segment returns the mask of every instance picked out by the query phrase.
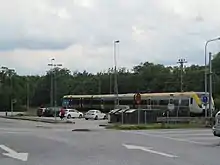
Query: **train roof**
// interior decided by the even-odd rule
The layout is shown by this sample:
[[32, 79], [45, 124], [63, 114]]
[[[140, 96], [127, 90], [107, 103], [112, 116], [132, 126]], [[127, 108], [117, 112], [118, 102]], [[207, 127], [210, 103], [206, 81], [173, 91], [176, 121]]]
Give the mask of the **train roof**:
[[[189, 96], [195, 94], [205, 94], [205, 92], [195, 92], [191, 91], [193, 92], [175, 92], [159, 93], [141, 93], [141, 96], [146, 97], [154, 97], [159, 96], [163, 97], [163, 96], [167, 97], [165, 96]], [[104, 98], [108, 98], [115, 97], [115, 94], [104, 94], [102, 95], [66, 95], [62, 98], [101, 98], [99, 97]], [[119, 94], [118, 97], [132, 97], [137, 93], [128, 93], [126, 94]]]

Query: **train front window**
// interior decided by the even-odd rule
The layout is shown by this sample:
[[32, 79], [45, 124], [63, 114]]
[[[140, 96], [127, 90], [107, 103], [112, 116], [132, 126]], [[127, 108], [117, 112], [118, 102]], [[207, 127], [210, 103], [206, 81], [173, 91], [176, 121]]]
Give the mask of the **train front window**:
[[69, 105], [69, 100], [70, 99], [64, 98], [62, 102], [62, 107], [68, 107]]

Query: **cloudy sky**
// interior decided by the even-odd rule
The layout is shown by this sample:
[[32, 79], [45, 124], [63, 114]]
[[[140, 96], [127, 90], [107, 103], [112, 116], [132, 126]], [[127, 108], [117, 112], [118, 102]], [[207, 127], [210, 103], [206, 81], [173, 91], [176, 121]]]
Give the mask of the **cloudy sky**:
[[[55, 58], [57, 63], [61, 63], [65, 67], [74, 70], [94, 72], [105, 70], [113, 65], [113, 40], [120, 40], [117, 51], [117, 55], [118, 65], [130, 68], [142, 62], [148, 61], [168, 65], [175, 65], [178, 58], [186, 58], [189, 63], [203, 64], [204, 58], [203, 52], [204, 46], [206, 40], [220, 36], [220, 12], [219, 8], [220, 4], [220, 0], [6, 0], [0, 0], [0, 65], [16, 69], [19, 74], [44, 74], [47, 69], [51, 58]], [[220, 51], [220, 41], [214, 43], [210, 43], [208, 49], [214, 53]]]

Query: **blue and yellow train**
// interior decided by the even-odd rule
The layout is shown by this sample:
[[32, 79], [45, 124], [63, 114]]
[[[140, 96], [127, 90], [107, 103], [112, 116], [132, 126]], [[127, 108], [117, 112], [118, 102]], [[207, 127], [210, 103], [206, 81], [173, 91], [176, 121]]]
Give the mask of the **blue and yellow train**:
[[[172, 92], [168, 93], [141, 93], [141, 102], [139, 107], [146, 109], [157, 110], [167, 110], [169, 104], [174, 104], [174, 111], [178, 110], [179, 114], [186, 115], [194, 115], [199, 116], [205, 114], [205, 104], [208, 108], [209, 106], [207, 103], [203, 102], [205, 96], [204, 92]], [[112, 94], [107, 94], [103, 95], [67, 95], [63, 97], [62, 106], [65, 107], [70, 107], [78, 109], [84, 111], [82, 110], [94, 109], [98, 109], [102, 110], [106, 112], [114, 108], [114, 104], [116, 99], [116, 95]], [[119, 105], [127, 105], [131, 108], [139, 108], [135, 100], [135, 93], [129, 93], [127, 94], [119, 94], [118, 99]], [[214, 102], [212, 97], [211, 104], [212, 109], [214, 112]]]

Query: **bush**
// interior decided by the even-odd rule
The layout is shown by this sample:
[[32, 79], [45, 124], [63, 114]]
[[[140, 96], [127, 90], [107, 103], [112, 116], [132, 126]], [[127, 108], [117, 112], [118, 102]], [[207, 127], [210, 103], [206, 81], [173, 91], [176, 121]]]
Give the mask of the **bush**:
[[192, 124], [167, 124], [161, 123], [157, 123], [155, 124], [139, 125], [122, 125], [118, 124], [106, 126], [107, 129], [111, 129], [124, 130], [136, 130], [153, 129], [170, 129], [187, 128], [204, 128], [205, 126], [206, 125]]

